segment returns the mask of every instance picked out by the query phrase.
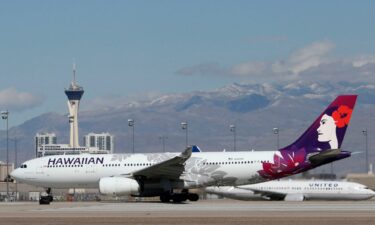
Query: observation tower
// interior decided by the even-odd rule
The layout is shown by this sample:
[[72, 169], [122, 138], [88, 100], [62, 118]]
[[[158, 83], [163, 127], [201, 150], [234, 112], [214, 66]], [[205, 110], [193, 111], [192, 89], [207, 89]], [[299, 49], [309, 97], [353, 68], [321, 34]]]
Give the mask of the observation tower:
[[73, 80], [70, 85], [68, 89], [65, 89], [65, 93], [68, 98], [68, 103], [67, 101], [69, 112], [70, 136], [70, 140], [69, 145], [70, 147], [75, 148], [79, 147], [78, 124], [78, 116], [79, 104], [84, 92], [83, 88], [77, 84], [76, 79], [76, 67], [74, 63], [73, 66]]

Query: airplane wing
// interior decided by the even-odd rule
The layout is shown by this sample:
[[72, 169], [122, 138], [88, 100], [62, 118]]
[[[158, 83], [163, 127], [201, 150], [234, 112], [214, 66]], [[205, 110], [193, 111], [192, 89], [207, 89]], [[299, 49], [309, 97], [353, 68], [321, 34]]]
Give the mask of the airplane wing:
[[192, 153], [192, 147], [188, 147], [179, 155], [167, 160], [151, 166], [137, 171], [132, 173], [131, 175], [136, 178], [141, 177], [149, 179], [156, 178], [177, 179], [181, 176], [185, 168], [185, 163], [190, 157]]
[[284, 199], [286, 196], [286, 194], [281, 192], [279, 192], [268, 190], [262, 190], [251, 188], [245, 188], [237, 187], [237, 188], [246, 190], [250, 190], [254, 192], [254, 194], [258, 194], [262, 196], [263, 197], [267, 197], [271, 199]]

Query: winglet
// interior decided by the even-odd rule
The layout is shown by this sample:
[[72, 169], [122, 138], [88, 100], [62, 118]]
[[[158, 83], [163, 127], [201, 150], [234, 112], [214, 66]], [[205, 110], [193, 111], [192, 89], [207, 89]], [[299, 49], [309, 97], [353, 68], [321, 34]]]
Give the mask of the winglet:
[[180, 155], [180, 156], [182, 159], [186, 159], [190, 158], [191, 154], [192, 154], [193, 146], [188, 146]]
[[198, 146], [194, 145], [192, 147], [192, 152], [201, 152], [200, 148]]

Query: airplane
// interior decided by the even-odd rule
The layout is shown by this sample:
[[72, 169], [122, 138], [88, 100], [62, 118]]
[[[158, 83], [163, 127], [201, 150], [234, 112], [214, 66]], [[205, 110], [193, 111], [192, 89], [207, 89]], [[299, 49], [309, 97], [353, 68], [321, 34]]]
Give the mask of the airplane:
[[300, 173], [331, 162], [349, 157], [351, 152], [341, 150], [341, 146], [358, 95], [340, 95], [318, 117], [306, 131], [293, 143], [279, 150], [267, 151], [208, 152], [192, 151], [196, 147], [189, 146], [181, 153], [110, 154], [55, 155], [32, 159], [25, 162], [11, 173], [12, 177], [21, 182], [45, 188], [39, 200], [39, 204], [49, 204], [53, 201], [52, 188], [98, 188], [101, 194], [112, 195], [129, 195], [143, 197], [151, 197], [160, 196], [160, 202], [168, 202], [197, 201], [200, 197], [194, 193], [189, 193], [189, 189], [211, 186], [222, 186], [226, 185], [235, 186], [268, 181]]
[[232, 186], [210, 187], [206, 187], [205, 190], [208, 193], [239, 200], [259, 200], [263, 199], [272, 200], [298, 201], [309, 200], [366, 200], [375, 196], [375, 192], [364, 185], [358, 183], [343, 181], [333, 181], [311, 180], [275, 180], [256, 184], [238, 186], [236, 187]]

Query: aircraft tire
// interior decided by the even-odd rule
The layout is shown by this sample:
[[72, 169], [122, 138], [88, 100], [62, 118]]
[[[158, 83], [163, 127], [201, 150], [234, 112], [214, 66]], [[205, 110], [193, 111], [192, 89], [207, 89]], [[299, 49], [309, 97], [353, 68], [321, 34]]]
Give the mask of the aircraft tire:
[[174, 194], [173, 196], [172, 194], [172, 199], [174, 203], [179, 203], [187, 200], [188, 199], [188, 195], [186, 194]]
[[160, 201], [164, 203], [170, 202], [171, 196], [167, 194], [163, 194], [161, 195], [160, 196]]
[[45, 197], [41, 197], [39, 200], [39, 204], [42, 205], [49, 205], [51, 201], [50, 202], [50, 197], [53, 197], [51, 196], [47, 196]]
[[194, 193], [190, 193], [188, 196], [189, 201], [198, 201], [199, 199], [199, 195]]

